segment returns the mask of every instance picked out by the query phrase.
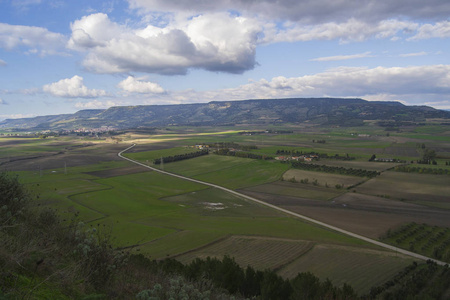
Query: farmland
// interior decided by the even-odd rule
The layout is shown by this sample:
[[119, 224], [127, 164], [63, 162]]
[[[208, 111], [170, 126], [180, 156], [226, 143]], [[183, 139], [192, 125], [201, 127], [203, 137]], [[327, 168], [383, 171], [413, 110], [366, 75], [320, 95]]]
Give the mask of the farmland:
[[[112, 138], [99, 139], [91, 137], [15, 138], [0, 139], [0, 161], [2, 169], [16, 172], [31, 191], [40, 196], [34, 200], [41, 206], [56, 208], [66, 220], [74, 219], [95, 226], [109, 227], [114, 237], [114, 245], [157, 259], [172, 257], [186, 263], [196, 258], [231, 256], [242, 266], [251, 265], [259, 269], [271, 268], [287, 278], [292, 278], [299, 272], [311, 271], [322, 279], [330, 278], [338, 286], [348, 281], [360, 293], [367, 293], [371, 286], [382, 284], [411, 263], [412, 259], [300, 220], [220, 190], [148, 170], [119, 158], [116, 154], [136, 142], [136, 146], [124, 155], [153, 167], [153, 159], [198, 151], [193, 146], [200, 144], [234, 143], [252, 146], [251, 153], [274, 156], [279, 148], [295, 151], [326, 153], [331, 156], [309, 164], [330, 166], [320, 171], [293, 168], [290, 163], [229, 156], [215, 155], [213, 146], [209, 155], [154, 166], [166, 171], [233, 189], [266, 202], [364, 236], [378, 239], [412, 222], [425, 223], [424, 231], [450, 227], [449, 176], [399, 172], [393, 169], [401, 163], [368, 161], [374, 153], [378, 158], [399, 158], [414, 166], [423, 153], [422, 144], [438, 153], [437, 167], [449, 169], [450, 138], [444, 130], [438, 132], [438, 138], [429, 138], [433, 131], [423, 129], [419, 134], [411, 132], [385, 134], [381, 128], [374, 126], [351, 128], [302, 128], [290, 134], [276, 134], [242, 135], [239, 130], [192, 128], [172, 128], [161, 134], [148, 134], [127, 132]], [[380, 174], [371, 178], [326, 171], [338, 168], [373, 171]], [[384, 240], [403, 248], [418, 251], [422, 244], [410, 248], [411, 238], [397, 244], [397, 237]], [[435, 246], [430, 242], [429, 250], [421, 253], [432, 256]], [[341, 160], [333, 157], [350, 156], [353, 160]]]

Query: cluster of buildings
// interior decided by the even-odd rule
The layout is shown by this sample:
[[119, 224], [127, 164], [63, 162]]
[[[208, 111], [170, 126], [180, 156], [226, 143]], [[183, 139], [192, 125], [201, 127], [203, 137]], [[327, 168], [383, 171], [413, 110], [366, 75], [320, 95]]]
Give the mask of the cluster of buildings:
[[71, 130], [64, 131], [63, 133], [103, 133], [117, 130], [117, 128], [110, 126], [102, 126], [98, 128], [82, 128]]

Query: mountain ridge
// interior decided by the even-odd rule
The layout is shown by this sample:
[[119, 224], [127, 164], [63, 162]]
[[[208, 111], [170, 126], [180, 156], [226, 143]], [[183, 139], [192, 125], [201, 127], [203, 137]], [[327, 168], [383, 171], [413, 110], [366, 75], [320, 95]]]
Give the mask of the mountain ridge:
[[315, 124], [349, 126], [361, 125], [364, 120], [387, 120], [397, 122], [420, 122], [428, 118], [450, 118], [450, 112], [436, 109], [426, 106], [407, 106], [399, 102], [391, 101], [369, 101], [358, 98], [286, 98], [284, 99], [256, 99], [229, 101], [213, 101], [206, 103], [160, 105], [115, 106], [105, 109], [88, 109], [69, 114], [52, 115], [18, 119], [7, 119], [0, 122], [0, 128], [39, 130], [67, 130], [79, 128], [96, 128], [107, 126], [119, 129], [126, 129], [140, 127], [152, 127], [174, 125], [209, 125], [213, 126], [239, 124], [275, 124], [311, 122]]

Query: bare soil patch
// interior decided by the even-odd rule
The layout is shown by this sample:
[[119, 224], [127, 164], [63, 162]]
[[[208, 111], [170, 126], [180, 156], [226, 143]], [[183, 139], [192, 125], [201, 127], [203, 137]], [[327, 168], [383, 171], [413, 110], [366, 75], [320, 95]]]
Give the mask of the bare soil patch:
[[360, 193], [374, 195], [380, 195], [394, 199], [409, 201], [422, 201], [445, 202], [450, 203], [450, 180], [448, 175], [435, 175], [427, 174], [407, 173], [390, 171], [382, 173], [381, 175], [366, 182], [360, 186], [356, 187], [356, 191]]

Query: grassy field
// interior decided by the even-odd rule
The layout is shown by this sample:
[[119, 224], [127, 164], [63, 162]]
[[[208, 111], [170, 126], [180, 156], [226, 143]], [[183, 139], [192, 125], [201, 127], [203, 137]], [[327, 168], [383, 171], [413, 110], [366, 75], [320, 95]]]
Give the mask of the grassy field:
[[[251, 186], [274, 181], [280, 179], [282, 175], [290, 166], [276, 162], [224, 156], [220, 156], [211, 154], [204, 156], [181, 161], [174, 163], [169, 163], [164, 165], [164, 170], [167, 171], [208, 182], [218, 184], [233, 189]], [[145, 161], [147, 157], [143, 157], [140, 161]]]

